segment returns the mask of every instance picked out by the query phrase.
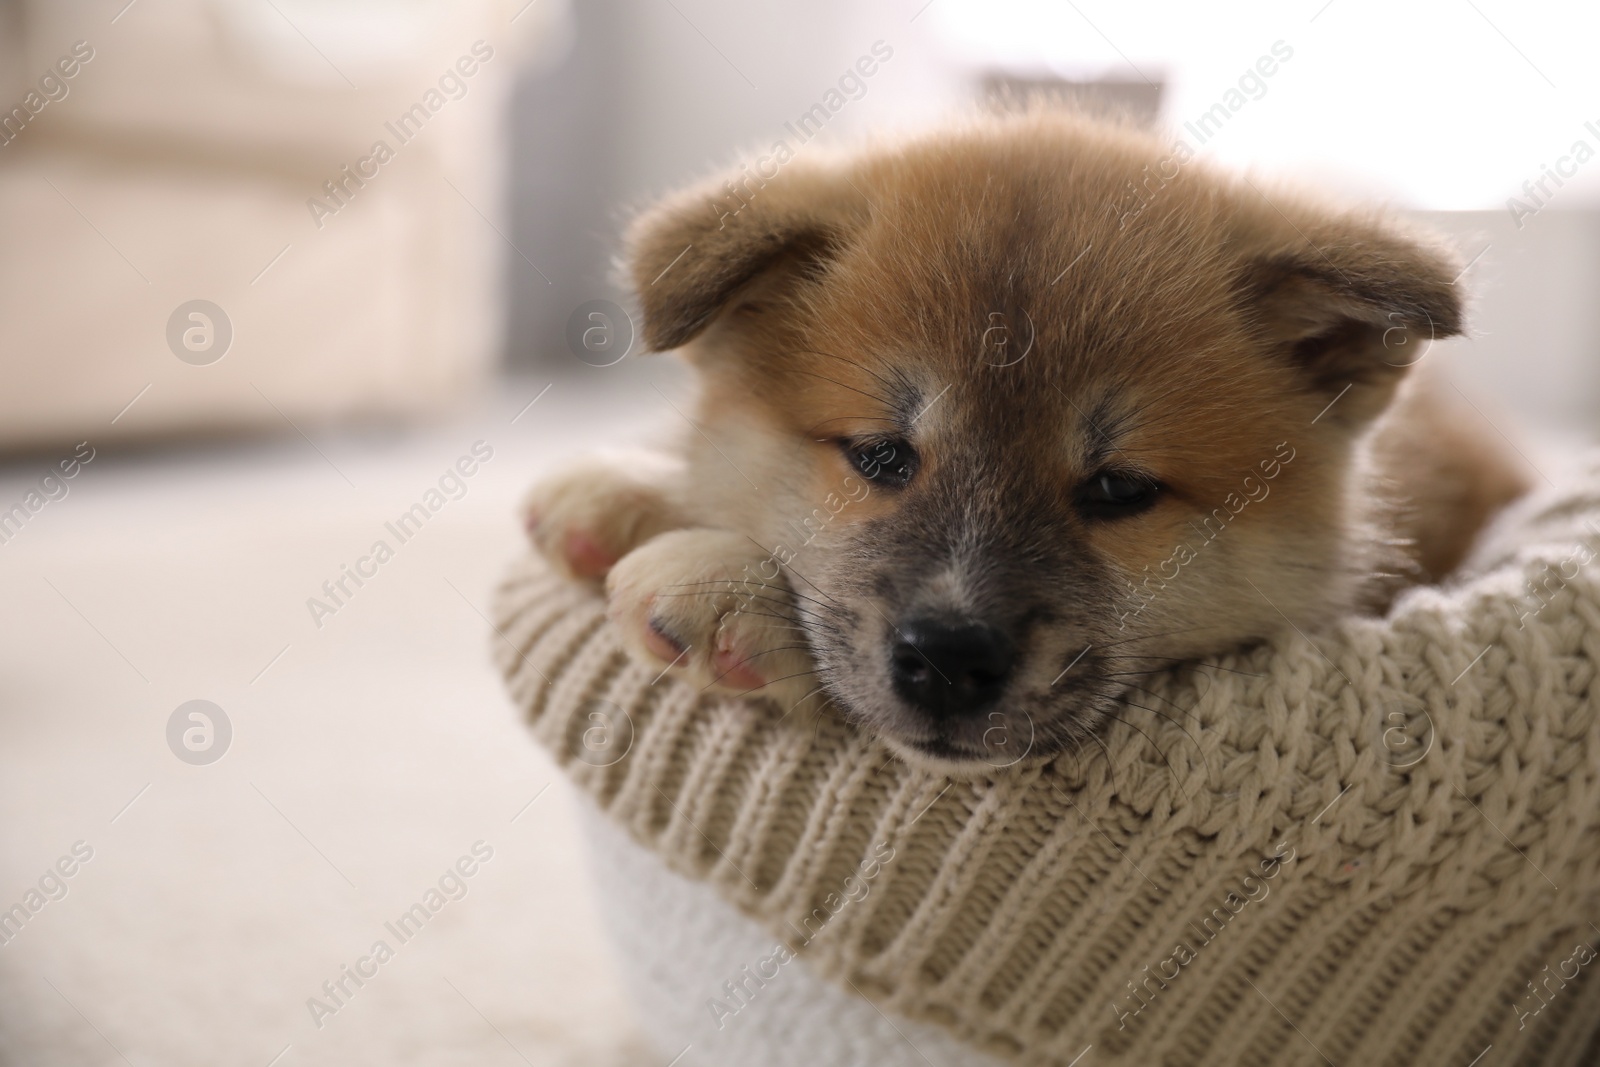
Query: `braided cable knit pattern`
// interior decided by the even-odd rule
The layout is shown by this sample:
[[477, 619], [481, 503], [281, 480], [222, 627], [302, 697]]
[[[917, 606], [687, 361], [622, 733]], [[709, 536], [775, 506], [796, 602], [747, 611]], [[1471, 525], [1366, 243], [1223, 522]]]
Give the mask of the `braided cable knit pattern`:
[[556, 580], [532, 557], [514, 565], [497, 599], [498, 655], [513, 699], [528, 712], [534, 732], [609, 817], [680, 873], [707, 882], [827, 976], [890, 1012], [934, 1022], [974, 1047], [1023, 1064], [1066, 1064], [1091, 1044], [1094, 1063], [1193, 1065], [1308, 1064], [1466, 1065], [1492, 1045], [1483, 1065], [1600, 1063], [1600, 1059], [1600, 809], [1600, 454], [1562, 489], [1529, 502], [1456, 585], [1411, 592], [1385, 619], [1351, 619], [1332, 630], [1165, 672], [1086, 750], [965, 780], [944, 778], [899, 762], [882, 745], [834, 717], [804, 720], [759, 701], [708, 697], [627, 657], [594, 592]]

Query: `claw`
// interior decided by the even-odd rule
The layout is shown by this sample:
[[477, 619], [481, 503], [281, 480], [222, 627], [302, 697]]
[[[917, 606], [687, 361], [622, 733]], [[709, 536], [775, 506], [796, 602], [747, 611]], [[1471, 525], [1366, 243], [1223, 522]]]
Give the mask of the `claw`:
[[685, 654], [686, 648], [663, 629], [655, 618], [651, 617], [646, 628], [643, 641], [649, 651], [666, 663], [674, 663]]

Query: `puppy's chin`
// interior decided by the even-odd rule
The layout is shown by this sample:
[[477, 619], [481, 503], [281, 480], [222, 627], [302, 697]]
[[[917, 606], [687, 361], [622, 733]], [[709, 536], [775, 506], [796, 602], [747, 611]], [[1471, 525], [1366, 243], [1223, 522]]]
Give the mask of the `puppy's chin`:
[[904, 762], [920, 770], [936, 776], [967, 780], [991, 777], [1009, 771], [1037, 766], [1053, 759], [1058, 753], [1028, 753], [1019, 759], [1001, 758], [994, 753], [954, 746], [944, 742], [915, 743], [902, 740], [892, 734], [880, 731], [878, 735], [888, 749]]
[[846, 720], [875, 735], [898, 757], [910, 765], [936, 775], [966, 779], [987, 777], [1049, 763], [1091, 735], [1102, 715], [1088, 709], [1054, 709], [1046, 720], [1029, 708], [1027, 699], [1002, 700], [990, 711], [978, 713], [974, 719], [948, 728], [929, 721], [923, 713], [898, 705], [891, 714], [860, 714], [836, 694], [829, 694], [834, 706], [842, 711]]

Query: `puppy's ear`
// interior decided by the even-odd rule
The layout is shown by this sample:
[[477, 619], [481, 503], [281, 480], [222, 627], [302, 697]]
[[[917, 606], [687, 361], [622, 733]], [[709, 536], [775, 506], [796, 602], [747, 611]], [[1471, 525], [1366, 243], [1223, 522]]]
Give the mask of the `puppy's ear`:
[[1318, 390], [1343, 395], [1336, 410], [1339, 422], [1364, 423], [1382, 412], [1408, 368], [1421, 359], [1433, 341], [1462, 333], [1463, 309], [1455, 281], [1461, 270], [1451, 254], [1432, 242], [1368, 220], [1305, 218], [1274, 248], [1257, 255], [1245, 269], [1242, 290], [1248, 315], [1280, 358], [1290, 360]]
[[627, 235], [626, 265], [644, 316], [642, 334], [650, 349], [660, 351], [683, 346], [702, 332], [737, 290], [782, 261], [812, 266], [836, 253], [860, 219], [860, 208], [851, 202], [848, 185], [831, 167], [809, 161], [784, 164], [773, 177], [764, 179], [746, 169], [732, 179], [718, 179], [671, 196], [636, 219]]

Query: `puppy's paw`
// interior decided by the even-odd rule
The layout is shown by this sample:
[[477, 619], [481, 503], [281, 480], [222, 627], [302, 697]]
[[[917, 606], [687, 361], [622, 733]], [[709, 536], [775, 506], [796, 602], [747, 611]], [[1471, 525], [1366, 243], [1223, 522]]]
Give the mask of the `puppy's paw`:
[[702, 688], [736, 694], [768, 697], [788, 712], [818, 691], [818, 682], [803, 629], [794, 618], [791, 593], [781, 574], [764, 581], [762, 573], [776, 573], [776, 565], [750, 541], [737, 533], [705, 529], [685, 529], [662, 534], [630, 553], [611, 569], [606, 583], [610, 612], [632, 653]]
[[526, 496], [520, 512], [531, 543], [562, 573], [573, 579], [603, 579], [617, 561], [648, 540], [683, 524], [667, 493], [614, 463], [590, 462], [559, 473], [537, 484]]

